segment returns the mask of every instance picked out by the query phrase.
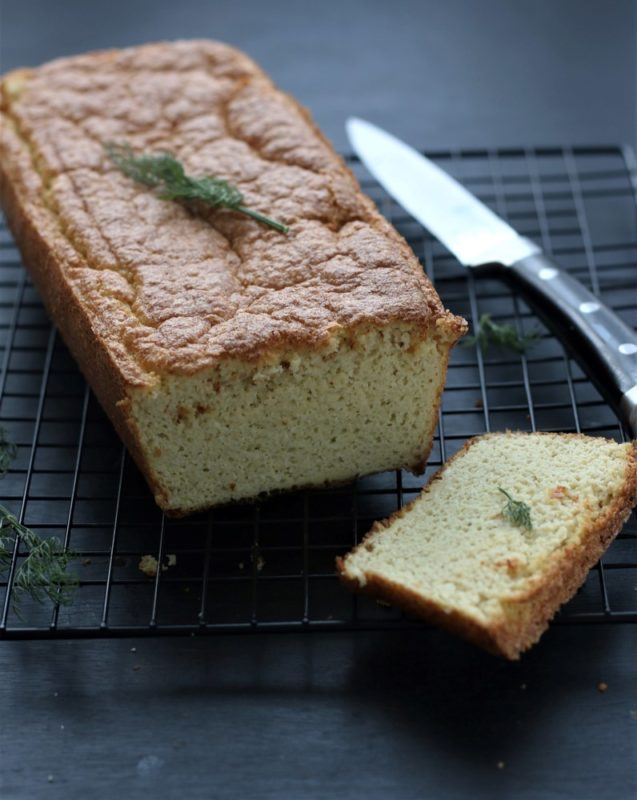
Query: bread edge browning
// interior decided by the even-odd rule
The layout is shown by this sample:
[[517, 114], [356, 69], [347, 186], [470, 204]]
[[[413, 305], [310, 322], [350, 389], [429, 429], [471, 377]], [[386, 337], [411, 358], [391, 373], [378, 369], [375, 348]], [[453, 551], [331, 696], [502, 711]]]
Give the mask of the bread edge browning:
[[[112, 359], [108, 350], [95, 335], [86, 310], [65, 280], [61, 263], [54, 255], [39, 229], [38, 222], [39, 207], [32, 208], [28, 199], [30, 193], [22, 186], [20, 166], [12, 170], [9, 159], [1, 158], [0, 163], [0, 203], [11, 232], [47, 312], [90, 386], [126, 447], [144, 475], [159, 505], [166, 496], [146, 459], [130, 413], [131, 403], [129, 392], [134, 385]], [[30, 160], [29, 154], [21, 151], [17, 156]], [[5, 130], [2, 135], [9, 139], [14, 134]], [[42, 222], [46, 223], [46, 215], [42, 215]]]
[[[590, 569], [594, 566], [624, 525], [637, 501], [637, 440], [630, 443], [623, 486], [604, 514], [584, 531], [578, 544], [564, 549], [549, 571], [543, 573], [530, 589], [504, 604], [500, 618], [491, 624], [484, 624], [471, 616], [455, 610], [447, 611], [439, 604], [395, 582], [371, 573], [366, 573], [366, 584], [362, 588], [357, 579], [347, 574], [347, 555], [336, 559], [337, 571], [342, 584], [352, 591], [376, 597], [416, 615], [433, 624], [449, 630], [493, 654], [512, 660], [518, 660], [521, 654], [537, 642], [562, 604], [568, 601], [583, 583]], [[361, 547], [369, 537], [385, 529], [396, 519], [403, 517], [420, 498], [431, 489], [434, 481], [441, 479], [447, 467], [479, 441], [501, 435], [530, 435], [508, 431], [504, 433], [492, 433], [472, 438], [430, 478], [418, 497], [386, 519], [375, 523], [351, 554]], [[582, 434], [538, 433], [532, 435], [559, 437], [590, 438]]]

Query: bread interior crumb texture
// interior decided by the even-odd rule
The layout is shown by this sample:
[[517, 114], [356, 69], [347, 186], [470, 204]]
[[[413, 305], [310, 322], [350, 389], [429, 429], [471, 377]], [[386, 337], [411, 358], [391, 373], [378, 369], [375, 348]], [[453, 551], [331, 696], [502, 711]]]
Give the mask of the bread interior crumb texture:
[[351, 479], [353, 474], [365, 474], [405, 465], [420, 469], [429, 448], [436, 419], [437, 397], [444, 377], [448, 345], [440, 345], [434, 337], [423, 338], [403, 324], [366, 332], [354, 338], [335, 336], [325, 348], [279, 355], [255, 366], [243, 360], [225, 360], [218, 368], [184, 378], [165, 376], [155, 389], [142, 389], [132, 395], [131, 413], [145, 454], [152, 463], [155, 485], [166, 494], [157, 497], [162, 506], [187, 511], [213, 503], [256, 496], [263, 492]]

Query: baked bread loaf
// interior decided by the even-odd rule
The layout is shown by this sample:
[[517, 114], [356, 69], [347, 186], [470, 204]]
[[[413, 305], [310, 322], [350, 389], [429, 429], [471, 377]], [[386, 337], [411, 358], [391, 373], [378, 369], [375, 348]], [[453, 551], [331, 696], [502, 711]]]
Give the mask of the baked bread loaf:
[[593, 566], [622, 527], [637, 499], [637, 443], [623, 444], [582, 435], [505, 433], [487, 435], [470, 440], [431, 480], [419, 497], [387, 520], [376, 523], [358, 547], [336, 563], [342, 579], [352, 589], [372, 594], [451, 630], [494, 653], [513, 660], [538, 640], [558, 608], [574, 594]]
[[[350, 480], [357, 475], [399, 467], [421, 470], [429, 451], [450, 348], [464, 331], [466, 323], [445, 310], [407, 244], [380, 215], [299, 104], [284, 94], [243, 54], [218, 42], [194, 41], [158, 44], [68, 58], [8, 74], [3, 81], [0, 192], [7, 219], [46, 306], [90, 384], [150, 484], [160, 507], [178, 515], [271, 491]], [[135, 153], [171, 152], [191, 175], [214, 175], [230, 181], [244, 194], [245, 204], [290, 226], [287, 236], [232, 211], [218, 209], [196, 214], [176, 202], [167, 202], [119, 172], [105, 156], [104, 142], [129, 143]]]

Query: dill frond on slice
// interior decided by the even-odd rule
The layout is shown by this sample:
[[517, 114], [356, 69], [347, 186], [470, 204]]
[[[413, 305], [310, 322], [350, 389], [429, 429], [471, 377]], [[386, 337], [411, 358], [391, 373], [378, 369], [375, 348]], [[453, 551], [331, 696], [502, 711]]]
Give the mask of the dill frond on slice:
[[514, 499], [507, 491], [500, 487], [496, 488], [505, 496], [506, 502], [501, 513], [511, 524], [528, 530], [532, 530], [531, 509], [526, 503]]

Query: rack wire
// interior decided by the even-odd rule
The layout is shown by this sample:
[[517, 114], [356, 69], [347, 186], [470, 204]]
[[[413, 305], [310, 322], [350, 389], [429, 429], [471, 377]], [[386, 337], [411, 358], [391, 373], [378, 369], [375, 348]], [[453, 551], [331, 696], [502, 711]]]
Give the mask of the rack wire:
[[[0, 583], [0, 638], [75, 637], [378, 628], [416, 625], [397, 611], [351, 595], [338, 586], [333, 560], [355, 544], [373, 522], [413, 498], [427, 478], [472, 435], [502, 429], [578, 431], [623, 440], [626, 436], [610, 408], [557, 340], [540, 324], [524, 301], [495, 279], [478, 278], [463, 268], [368, 177], [357, 160], [348, 159], [366, 191], [411, 244], [446, 305], [475, 324], [483, 312], [524, 332], [541, 331], [539, 342], [526, 356], [460, 346], [453, 351], [432, 454], [424, 477], [398, 471], [367, 477], [345, 487], [286, 494], [257, 504], [229, 506], [182, 520], [165, 519], [48, 319], [4, 222], [0, 227], [0, 422], [19, 451], [0, 487], [2, 500], [25, 524], [43, 536], [56, 535], [77, 555], [72, 565], [80, 584], [73, 604], [67, 607], [23, 603], [18, 616], [5, 572]], [[637, 327], [637, 168], [630, 149], [612, 146], [582, 148], [504, 149], [429, 153], [435, 160], [523, 233], [534, 239], [632, 325]], [[633, 517], [578, 593], [557, 617], [557, 623], [637, 622], [637, 526]], [[150, 579], [139, 570], [140, 557], [152, 554], [164, 568]], [[25, 553], [15, 553], [16, 566]]]

